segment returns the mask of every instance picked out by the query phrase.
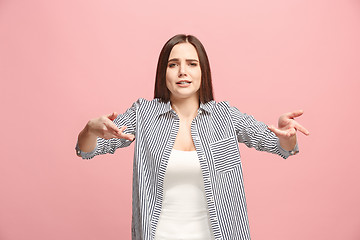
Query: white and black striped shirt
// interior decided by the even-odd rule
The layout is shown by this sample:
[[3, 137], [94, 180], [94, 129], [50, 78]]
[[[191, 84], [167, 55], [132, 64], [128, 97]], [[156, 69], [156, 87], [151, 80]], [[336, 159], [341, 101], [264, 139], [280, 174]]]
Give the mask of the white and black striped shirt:
[[[255, 120], [252, 116], [242, 113], [236, 108], [230, 106], [228, 102], [219, 102], [211, 101], [200, 105], [196, 118], [191, 122], [191, 134], [200, 161], [211, 226], [215, 239], [232, 240], [237, 239], [250, 240], [250, 235], [240, 156], [238, 142], [243, 143], [260, 151], [265, 151], [280, 155], [284, 158], [289, 157], [290, 153], [282, 149], [275, 134], [270, 131], [264, 123]], [[151, 101], [140, 98], [124, 113], [119, 115], [113, 122], [119, 127], [127, 126], [125, 133], [134, 134], [136, 138], [133, 171], [132, 218], [132, 240], [153, 240], [162, 207], [163, 191], [163, 183], [167, 164], [179, 127], [179, 117], [171, 107], [170, 102], [164, 103], [155, 98]], [[114, 153], [117, 148], [129, 146], [133, 141], [122, 139], [114, 139], [106, 140], [98, 137], [96, 148], [90, 153], [81, 152], [82, 158], [89, 159], [99, 154]]]

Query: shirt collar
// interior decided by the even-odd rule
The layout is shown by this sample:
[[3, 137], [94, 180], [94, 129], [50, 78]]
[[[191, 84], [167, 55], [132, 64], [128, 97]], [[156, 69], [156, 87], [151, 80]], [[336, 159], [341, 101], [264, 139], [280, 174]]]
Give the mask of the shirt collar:
[[[159, 99], [159, 102], [160, 106], [158, 111], [158, 115], [161, 115], [168, 112], [173, 111], [174, 111], [171, 106], [171, 105], [170, 101], [166, 102], [167, 103], [161, 102]], [[200, 103], [200, 105], [199, 109], [203, 110], [208, 113], [212, 113], [215, 102], [216, 101], [212, 100], [206, 103]]]
[[200, 103], [200, 109], [204, 110], [209, 113], [212, 113], [213, 112], [213, 108], [215, 104], [215, 102], [216, 101], [212, 100], [206, 103]]

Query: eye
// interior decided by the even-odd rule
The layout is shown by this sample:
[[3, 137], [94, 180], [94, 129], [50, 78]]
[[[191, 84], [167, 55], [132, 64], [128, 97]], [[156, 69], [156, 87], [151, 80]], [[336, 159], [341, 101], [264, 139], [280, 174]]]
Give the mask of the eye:
[[170, 68], [172, 68], [176, 66], [176, 64], [175, 63], [171, 63], [167, 66]]
[[195, 66], [199, 65], [195, 62], [190, 63], [191, 66]]

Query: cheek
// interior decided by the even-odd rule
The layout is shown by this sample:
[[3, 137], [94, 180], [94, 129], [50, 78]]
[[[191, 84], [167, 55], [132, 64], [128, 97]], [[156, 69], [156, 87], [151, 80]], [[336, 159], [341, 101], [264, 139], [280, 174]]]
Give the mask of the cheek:
[[201, 86], [201, 79], [202, 75], [201, 70], [199, 70], [197, 78], [199, 83], [198, 86], [199, 84], [199, 90]]
[[168, 84], [170, 82], [171, 78], [170, 74], [167, 72], [166, 75], [166, 84]]
[[166, 86], [169, 90], [171, 87], [172, 80], [172, 76], [171, 71], [167, 71], [166, 74], [166, 81], [165, 79]]
[[170, 90], [171, 89], [171, 85], [168, 79], [167, 77], [165, 83], [168, 90]]
[[194, 77], [198, 80], [200, 81], [201, 79], [201, 74], [202, 76], [201, 71], [201, 69], [200, 68], [198, 69], [194, 72]]
[[174, 71], [170, 69], [167, 69], [166, 74], [166, 81], [170, 81], [174, 79]]

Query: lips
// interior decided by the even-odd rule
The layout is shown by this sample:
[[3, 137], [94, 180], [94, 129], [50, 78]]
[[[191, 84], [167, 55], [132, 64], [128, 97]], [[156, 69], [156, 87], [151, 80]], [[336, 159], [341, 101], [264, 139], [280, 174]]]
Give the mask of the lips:
[[175, 83], [179, 85], [185, 84], [189, 84], [192, 82], [188, 80], [181, 80]]

